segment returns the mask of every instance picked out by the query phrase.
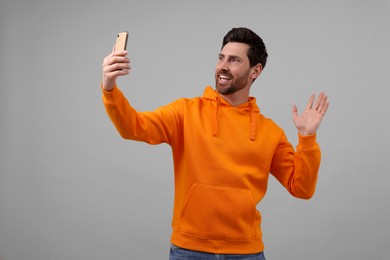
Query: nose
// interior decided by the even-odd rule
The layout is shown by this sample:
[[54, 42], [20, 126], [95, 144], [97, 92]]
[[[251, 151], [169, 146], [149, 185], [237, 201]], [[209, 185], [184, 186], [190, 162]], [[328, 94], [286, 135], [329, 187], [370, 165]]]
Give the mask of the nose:
[[220, 60], [217, 65], [218, 70], [221, 71], [228, 71], [229, 69], [228, 62], [225, 60]]

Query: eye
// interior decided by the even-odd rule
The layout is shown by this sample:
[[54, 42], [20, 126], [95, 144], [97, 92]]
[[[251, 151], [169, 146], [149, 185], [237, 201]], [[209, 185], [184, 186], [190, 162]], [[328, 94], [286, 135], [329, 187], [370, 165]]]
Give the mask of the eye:
[[220, 54], [218, 55], [218, 59], [219, 61], [223, 60], [224, 56]]
[[232, 57], [230, 61], [233, 63], [236, 63], [240, 61], [237, 57]]

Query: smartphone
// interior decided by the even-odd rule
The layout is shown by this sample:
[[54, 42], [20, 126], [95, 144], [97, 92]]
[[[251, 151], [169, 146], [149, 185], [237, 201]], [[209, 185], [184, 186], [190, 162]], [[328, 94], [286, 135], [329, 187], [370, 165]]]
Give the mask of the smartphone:
[[126, 30], [125, 32], [121, 32], [117, 34], [116, 45], [115, 50], [118, 51], [126, 50], [127, 49], [128, 33]]

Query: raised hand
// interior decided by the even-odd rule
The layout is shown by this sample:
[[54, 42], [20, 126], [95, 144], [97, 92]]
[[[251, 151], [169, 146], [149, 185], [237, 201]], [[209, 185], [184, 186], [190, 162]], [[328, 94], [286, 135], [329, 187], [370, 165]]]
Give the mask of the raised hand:
[[130, 68], [131, 70], [130, 64], [130, 60], [125, 56], [128, 54], [127, 51], [120, 51], [116, 52], [114, 47], [112, 52], [104, 59], [102, 66], [103, 72], [102, 85], [103, 89], [107, 91], [111, 91], [116, 85], [116, 80], [118, 76], [123, 76], [129, 74]]
[[324, 117], [329, 106], [329, 102], [325, 93], [321, 92], [315, 102], [315, 95], [312, 95], [309, 100], [305, 109], [301, 115], [298, 115], [297, 105], [293, 105], [292, 112], [292, 117], [295, 125], [298, 130], [299, 134], [303, 135], [303, 136], [307, 135], [311, 135], [315, 133], [318, 129], [320, 125], [322, 120]]

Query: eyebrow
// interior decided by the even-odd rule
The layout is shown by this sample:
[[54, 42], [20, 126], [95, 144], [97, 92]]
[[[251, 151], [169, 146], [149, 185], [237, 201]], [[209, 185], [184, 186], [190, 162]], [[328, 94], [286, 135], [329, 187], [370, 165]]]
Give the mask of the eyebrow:
[[[240, 56], [234, 55], [227, 55], [229, 58], [233, 58], [242, 59]], [[225, 54], [219, 53], [219, 56], [227, 57], [226, 56]]]

